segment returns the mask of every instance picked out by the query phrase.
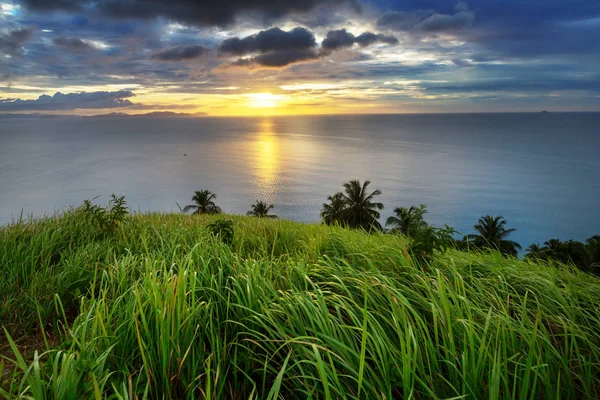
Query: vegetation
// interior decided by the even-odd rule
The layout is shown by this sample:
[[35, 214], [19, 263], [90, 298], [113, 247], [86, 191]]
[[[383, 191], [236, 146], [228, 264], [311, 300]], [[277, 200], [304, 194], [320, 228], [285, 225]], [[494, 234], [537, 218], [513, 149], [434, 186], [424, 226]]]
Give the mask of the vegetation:
[[111, 199], [106, 207], [102, 207], [97, 205], [92, 204], [90, 200], [85, 200], [83, 205], [81, 207], [82, 212], [89, 218], [93, 220], [96, 225], [105, 233], [113, 233], [128, 214], [129, 212], [126, 205], [125, 197], [112, 194]]
[[400, 233], [406, 236], [413, 236], [422, 229], [427, 227], [427, 224], [424, 220], [424, 216], [427, 212], [426, 205], [421, 204], [419, 207], [412, 206], [408, 208], [402, 207], [394, 209], [395, 216], [390, 216], [386, 222], [386, 226], [393, 226], [392, 233]]
[[344, 209], [346, 208], [346, 204], [343, 193], [339, 192], [331, 196], [329, 195], [327, 199], [329, 203], [323, 203], [323, 208], [320, 215], [324, 223], [328, 225], [344, 225], [343, 214]]
[[207, 225], [207, 229], [215, 236], [219, 238], [221, 241], [227, 245], [231, 245], [233, 243], [234, 235], [234, 226], [232, 220], [227, 220], [219, 219], [221, 220], [216, 220], [211, 223]]
[[321, 214], [327, 223], [337, 223], [353, 229], [362, 229], [370, 232], [377, 231], [381, 231], [382, 228], [379, 222], [380, 215], [379, 211], [384, 207], [382, 203], [374, 202], [375, 197], [381, 194], [381, 190], [376, 190], [368, 194], [368, 187], [371, 181], [366, 181], [362, 184], [356, 180], [352, 180], [343, 185], [344, 191], [328, 197], [330, 204], [325, 203]]
[[274, 205], [269, 205], [262, 201], [257, 201], [251, 207], [252, 209], [246, 213], [247, 215], [256, 217], [261, 218], [279, 218], [275, 215], [269, 214], [269, 213], [274, 207]]
[[541, 248], [538, 244], [531, 244], [527, 249], [527, 258], [541, 260], [554, 260], [566, 264], [572, 264], [585, 271], [597, 274], [600, 274], [600, 236], [596, 235], [586, 240], [585, 244], [574, 240], [569, 240], [564, 242], [558, 239], [551, 239], [545, 242]]
[[[522, 248], [517, 242], [506, 238], [517, 229], [507, 229], [505, 217], [488, 215], [480, 218], [474, 228], [477, 233], [467, 235], [461, 240], [453, 239], [458, 232], [446, 225], [442, 228], [431, 227], [424, 219], [427, 209], [425, 204], [415, 206], [394, 208], [394, 214], [386, 219], [386, 227], [392, 227], [387, 233], [404, 235], [409, 241], [408, 251], [415, 257], [424, 262], [430, 260], [435, 252], [443, 252], [450, 246], [461, 250], [476, 249], [486, 249], [497, 250], [505, 256], [516, 257]], [[343, 184], [344, 190], [328, 197], [322, 208], [320, 215], [325, 224], [364, 230], [371, 233], [386, 232], [378, 221], [381, 217], [379, 211], [384, 208], [384, 204], [373, 201], [382, 192], [378, 190], [368, 193], [369, 180], [361, 184], [357, 179]], [[571, 240], [566, 242], [555, 239], [548, 240], [543, 248], [536, 244], [529, 245], [526, 258], [549, 261], [553, 260], [566, 264], [572, 264], [585, 271], [600, 275], [600, 236], [592, 236], [585, 244]], [[195, 191], [193, 199], [196, 204], [186, 206], [182, 211], [187, 212], [193, 209], [195, 214], [215, 214], [223, 212], [214, 202], [216, 195], [208, 190]], [[110, 209], [124, 209], [124, 199], [113, 196], [112, 202], [123, 201], [121, 207], [111, 203], [106, 210], [97, 206], [92, 206], [88, 200], [84, 204], [85, 209], [97, 219], [96, 214], [100, 215], [99, 224], [106, 227], [115, 226], [110, 220]], [[256, 200], [247, 215], [263, 218], [278, 218], [270, 213], [275, 205]], [[229, 243], [231, 231], [220, 223], [209, 228], [216, 236], [220, 234], [225, 243]], [[106, 221], [102, 223], [103, 213], [107, 213]]]
[[219, 214], [222, 212], [221, 208], [217, 206], [214, 202], [216, 198], [215, 194], [207, 190], [203, 190], [199, 191], [196, 191], [192, 199], [192, 201], [195, 203], [184, 207], [183, 212], [185, 213], [193, 210], [193, 214]]
[[492, 217], [494, 216], [487, 215], [479, 219], [478, 223], [473, 227], [479, 234], [469, 235], [465, 236], [465, 241], [469, 245], [481, 248], [489, 248], [499, 250], [503, 255], [517, 256], [518, 252], [521, 248], [519, 244], [506, 238], [517, 229], [506, 229], [506, 220], [501, 216]]
[[20, 222], [0, 229], [0, 324], [6, 334], [0, 335], [0, 397], [47, 399], [182, 399], [186, 398], [239, 399], [435, 398], [496, 399], [502, 398], [591, 399], [600, 397], [600, 279], [562, 264], [540, 260], [507, 258], [496, 251], [435, 251], [427, 262], [410, 255], [411, 240], [400, 234], [367, 233], [340, 227], [237, 216], [229, 216], [235, 235], [228, 246], [217, 231], [218, 217], [210, 215], [156, 214], [124, 216], [110, 236], [81, 208], [53, 218]]
[[411, 253], [419, 262], [424, 263], [430, 262], [436, 252], [444, 253], [449, 247], [456, 247], [453, 237], [456, 232], [452, 227], [445, 225], [444, 228], [435, 228], [425, 223], [421, 228], [413, 232], [411, 236], [406, 237], [413, 240], [409, 242], [409, 248]]

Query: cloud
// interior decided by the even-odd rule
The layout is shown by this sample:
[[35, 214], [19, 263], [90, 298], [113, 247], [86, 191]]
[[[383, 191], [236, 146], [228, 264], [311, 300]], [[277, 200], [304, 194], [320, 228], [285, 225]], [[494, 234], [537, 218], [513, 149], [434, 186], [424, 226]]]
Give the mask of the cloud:
[[224, 65], [225, 68], [230, 66], [237, 67], [248, 67], [250, 68], [259, 66], [269, 68], [282, 68], [292, 64], [306, 61], [310, 61], [318, 59], [320, 55], [316, 49], [308, 49], [304, 50], [289, 51], [282, 50], [259, 55], [254, 57], [244, 58], [240, 58]]
[[83, 52], [92, 50], [96, 49], [92, 45], [78, 38], [72, 37], [58, 37], [53, 40], [54, 44], [60, 47], [73, 52]]
[[305, 50], [316, 46], [316, 41], [314, 35], [306, 29], [301, 27], [297, 27], [287, 32], [276, 27], [241, 39], [237, 38], [233, 38], [225, 40], [219, 45], [218, 49], [221, 54], [239, 56], [254, 53], [265, 53], [273, 51], [278, 51]]
[[68, 11], [76, 11], [80, 10], [87, 4], [92, 3], [87, 1], [75, 0], [54, 0], [50, 1], [46, 0], [23, 0], [24, 5], [31, 9], [39, 11], [63, 10]]
[[341, 48], [353, 46], [355, 42], [355, 38], [353, 34], [349, 33], [344, 29], [339, 30], [329, 31], [326, 36], [321, 45], [323, 49], [329, 50], [333, 50]]
[[386, 11], [381, 15], [377, 21], [377, 26], [381, 28], [385, 28], [390, 29], [396, 31], [409, 31], [420, 22], [423, 20], [422, 16], [417, 13], [400, 11]]
[[134, 97], [134, 92], [124, 90], [111, 92], [104, 91], [71, 93], [65, 94], [58, 92], [52, 96], [46, 95], [42, 95], [34, 100], [10, 99], [0, 99], [0, 111], [27, 111], [50, 110], [96, 109], [129, 107], [135, 105], [127, 98]]
[[474, 13], [467, 11], [461, 11], [453, 15], [447, 15], [435, 13], [414, 27], [418, 31], [430, 33], [442, 33], [459, 31], [460, 30], [471, 25], [474, 19]]
[[[9, 0], [7, 4], [21, 5], [11, 14], [0, 15], [0, 94], [0, 98], [34, 99], [52, 87], [63, 92], [128, 89], [138, 93], [138, 98], [122, 98], [146, 106], [141, 93], [167, 93], [171, 96], [181, 96], [185, 93], [225, 95], [214, 88], [234, 86], [247, 90], [268, 90], [271, 85], [311, 81], [345, 82], [350, 79], [360, 79], [373, 83], [404, 79], [430, 81], [422, 86], [423, 93], [437, 95], [451, 103], [454, 95], [483, 93], [509, 97], [513, 93], [546, 94], [553, 90], [580, 90], [594, 99], [596, 108], [600, 107], [598, 86], [580, 80], [597, 73], [598, 48], [591, 39], [600, 35], [600, 8], [588, 0], [558, 0], [545, 2], [468, 0], [468, 6], [445, 0], [361, 0], [368, 7], [362, 15], [334, 1], [322, 6], [315, 0], [316, 8], [292, 8], [299, 1], [274, 6], [280, 10], [272, 12], [256, 5], [267, 1], [196, 1], [122, 0], [124, 10], [143, 4], [133, 17], [112, 17], [107, 5], [115, 0]], [[224, 7], [235, 23], [226, 28], [198, 22], [212, 20], [218, 8]], [[402, 42], [402, 51], [388, 51], [377, 38], [379, 34], [396, 36]], [[196, 45], [202, 45], [222, 58], [204, 63], [208, 56], [193, 58]], [[347, 31], [336, 44], [323, 44], [327, 32], [346, 27]], [[497, 80], [501, 90], [483, 84], [485, 80]], [[290, 33], [297, 26], [303, 27], [305, 33], [297, 36]], [[195, 14], [184, 15], [188, 10], [202, 10], [210, 16]], [[224, 67], [237, 66], [236, 70], [220, 71], [219, 64]], [[98, 50], [88, 52], [85, 43]], [[240, 68], [256, 70], [249, 74]], [[23, 28], [37, 25], [37, 30]], [[431, 81], [448, 81], [445, 85]]]
[[150, 55], [150, 59], [154, 60], [163, 61], [180, 61], [196, 59], [208, 54], [211, 50], [201, 45], [178, 45], [176, 46], [160, 50], [154, 52]]
[[475, 15], [464, 2], [458, 2], [455, 7], [456, 14], [442, 14], [429, 10], [418, 10], [410, 12], [400, 11], [385, 11], [379, 18], [377, 22], [378, 27], [404, 32], [413, 31], [424, 33], [449, 33], [458, 31], [467, 27], [473, 23]]
[[371, 32], [366, 32], [356, 37], [356, 43], [360, 45], [361, 47], [365, 47], [377, 42], [393, 45], [398, 44], [398, 40], [396, 37], [387, 35], [379, 34], [375, 34]]
[[260, 55], [251, 59], [252, 63], [265, 67], [280, 68], [292, 64], [304, 61], [316, 60], [319, 56], [317, 51], [313, 49], [306, 49], [304, 50], [281, 50]]
[[221, 55], [226, 56], [241, 56], [254, 55], [253, 57], [247, 58], [241, 58], [229, 64], [232, 66], [259, 66], [279, 68], [295, 63], [304, 61], [317, 59], [319, 56], [316, 41], [314, 35], [305, 28], [297, 27], [289, 31], [284, 31], [279, 28], [274, 28], [251, 35], [241, 39], [237, 38], [226, 39], [219, 45], [218, 50]]
[[192, 25], [227, 25], [232, 23], [237, 15], [241, 13], [258, 13], [270, 18], [279, 18], [289, 14], [298, 13], [303, 13], [313, 10], [316, 6], [327, 3], [336, 5], [346, 3], [358, 7], [358, 2], [353, 0], [288, 0], [284, 1], [274, 0], [227, 0], [213, 1], [171, 0], [105, 0], [101, 1], [93, 0], [23, 0], [24, 4], [30, 9], [38, 11], [60, 10], [73, 11], [93, 10], [98, 11], [103, 15], [120, 18], [149, 19], [160, 17]]
[[366, 47], [375, 43], [380, 42], [388, 44], [398, 44], [398, 39], [394, 37], [381, 34], [377, 34], [370, 32], [365, 32], [358, 36], [355, 36], [344, 29], [339, 30], [329, 31], [326, 36], [321, 45], [324, 50], [331, 51], [352, 46], [356, 43], [362, 47]]
[[34, 33], [35, 29], [30, 27], [31, 28], [16, 29], [0, 35], [0, 53], [1, 53], [13, 56], [18, 55], [23, 55], [24, 51], [23, 46], [26, 42], [30, 40]]

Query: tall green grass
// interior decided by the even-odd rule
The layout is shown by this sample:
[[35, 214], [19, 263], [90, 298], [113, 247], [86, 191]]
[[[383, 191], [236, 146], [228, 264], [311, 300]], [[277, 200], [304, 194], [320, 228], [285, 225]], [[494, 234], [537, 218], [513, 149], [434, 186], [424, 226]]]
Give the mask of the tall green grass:
[[19, 223], [0, 229], [0, 324], [5, 329], [0, 342], [0, 397], [47, 399], [171, 399], [190, 398], [229, 399], [454, 398], [477, 399], [599, 398], [600, 389], [600, 279], [561, 265], [536, 264], [487, 253], [450, 251], [436, 256], [429, 265], [420, 265], [409, 257], [405, 240], [399, 236], [363, 233], [325, 226], [233, 216], [235, 235], [232, 245], [226, 245], [204, 228], [217, 217], [151, 214], [131, 216], [112, 234], [104, 233], [76, 211], [56, 217]]

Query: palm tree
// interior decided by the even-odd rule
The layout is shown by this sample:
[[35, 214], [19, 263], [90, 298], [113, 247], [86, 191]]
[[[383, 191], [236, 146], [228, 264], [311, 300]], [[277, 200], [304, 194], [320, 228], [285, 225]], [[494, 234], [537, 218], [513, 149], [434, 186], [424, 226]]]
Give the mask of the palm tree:
[[545, 247], [554, 252], [559, 252], [562, 250], [563, 244], [560, 239], [551, 239], [545, 242], [544, 243]]
[[270, 210], [274, 209], [274, 205], [267, 205], [267, 203], [260, 201], [257, 200], [256, 203], [251, 205], [252, 209], [252, 210], [247, 212], [247, 215], [253, 216], [261, 218], [278, 218], [276, 215], [268, 214]]
[[218, 214], [222, 212], [221, 208], [217, 206], [214, 202], [216, 198], [215, 194], [207, 190], [203, 190], [199, 191], [195, 191], [195, 195], [193, 196], [192, 200], [195, 204], [188, 205], [183, 208], [184, 213], [189, 211], [194, 210], [192, 214]]
[[587, 250], [589, 256], [590, 266], [593, 273], [600, 274], [600, 235], [595, 235], [590, 238], [586, 240], [586, 244]]
[[565, 252], [568, 260], [580, 268], [584, 268], [591, 264], [589, 257], [588, 248], [586, 248], [586, 245], [581, 242], [573, 240], [569, 240], [564, 243]]
[[342, 214], [346, 206], [344, 196], [340, 191], [332, 196], [328, 196], [327, 201], [328, 199], [329, 203], [323, 203], [323, 207], [320, 215], [323, 220], [325, 224], [330, 225], [337, 223], [343, 223], [342, 218]]
[[386, 226], [394, 226], [391, 232], [398, 232], [406, 236], [413, 236], [419, 229], [427, 226], [427, 225], [422, 216], [427, 213], [426, 205], [422, 204], [418, 206], [412, 206], [409, 208], [402, 207], [394, 209], [395, 216], [390, 216], [386, 222]]
[[467, 235], [466, 240], [471, 241], [475, 246], [482, 247], [493, 248], [499, 250], [502, 254], [507, 255], [516, 256], [521, 247], [518, 243], [505, 238], [517, 229], [505, 229], [506, 221], [501, 215], [495, 217], [488, 215], [479, 219], [478, 223], [473, 228], [479, 233], [475, 235]]
[[537, 244], [532, 244], [525, 250], [529, 253], [537, 253], [541, 252], [543, 248], [538, 244], [536, 243]]
[[527, 254], [526, 257], [529, 258], [541, 258], [546, 249], [545, 247], [540, 247], [540, 245], [536, 243], [537, 244], [531, 244], [526, 250]]
[[586, 240], [586, 243], [589, 244], [596, 243], [600, 243], [600, 235], [594, 235]]
[[344, 192], [342, 195], [346, 206], [342, 212], [342, 219], [345, 224], [352, 228], [359, 229], [363, 229], [368, 231], [377, 230], [381, 230], [381, 225], [378, 220], [381, 217], [378, 211], [384, 208], [383, 203], [373, 202], [374, 197], [381, 194], [381, 190], [376, 190], [370, 193], [366, 192], [371, 181], [365, 181], [362, 186], [358, 180], [353, 180], [344, 184]]

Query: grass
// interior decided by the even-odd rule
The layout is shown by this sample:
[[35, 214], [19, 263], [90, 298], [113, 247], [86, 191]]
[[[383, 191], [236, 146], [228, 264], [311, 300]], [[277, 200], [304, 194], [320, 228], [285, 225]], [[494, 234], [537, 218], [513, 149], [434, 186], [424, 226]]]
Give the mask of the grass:
[[503, 258], [499, 253], [449, 251], [435, 256], [429, 265], [420, 265], [409, 257], [405, 240], [399, 236], [365, 233], [318, 225], [233, 216], [235, 235], [232, 245], [225, 245], [205, 228], [217, 217], [153, 214], [129, 216], [112, 235], [105, 234], [75, 210], [56, 217], [17, 223], [0, 229], [0, 342], [0, 397], [46, 399], [179, 399], [183, 398], [232, 399], [452, 398], [589, 399], [600, 397], [600, 279], [572, 268]]

